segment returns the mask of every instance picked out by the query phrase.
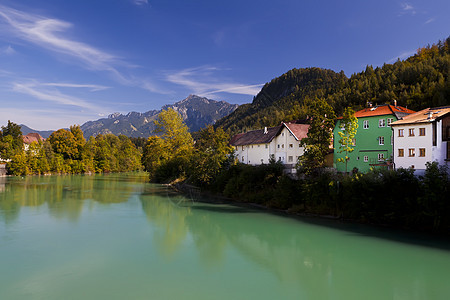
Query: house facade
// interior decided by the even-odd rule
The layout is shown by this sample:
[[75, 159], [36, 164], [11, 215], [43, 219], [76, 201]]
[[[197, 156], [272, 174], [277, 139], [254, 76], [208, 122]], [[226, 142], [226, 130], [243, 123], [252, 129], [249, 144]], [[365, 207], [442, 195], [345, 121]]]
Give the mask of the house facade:
[[[395, 105], [379, 105], [381, 106], [368, 107], [362, 110], [355, 112], [355, 115], [358, 120], [358, 128], [352, 144], [353, 151], [346, 155], [350, 158], [347, 162], [347, 171], [352, 171], [355, 167], [360, 172], [366, 172], [375, 167], [387, 167], [391, 166], [393, 141], [392, 132], [390, 124], [410, 114], [415, 112], [403, 107]], [[338, 132], [343, 132], [342, 123], [342, 117], [337, 120], [336, 125], [333, 131], [334, 161], [333, 166], [340, 172], [346, 172], [346, 163], [336, 161], [340, 158], [345, 158], [346, 152], [339, 153], [341, 146], [339, 142], [340, 138]]]
[[415, 169], [417, 175], [422, 175], [426, 168], [426, 163], [435, 161], [442, 165], [450, 166], [450, 106], [446, 107], [428, 108], [407, 116], [391, 124], [394, 138], [394, 164], [395, 168], [411, 168]]
[[286, 165], [287, 168], [293, 169], [299, 158], [304, 153], [304, 149], [300, 144], [301, 139], [307, 136], [309, 125], [305, 124], [287, 123], [281, 123], [279, 126], [246, 132], [236, 135], [231, 139], [230, 144], [235, 147], [235, 155], [241, 163], [253, 165], [267, 164], [272, 157]]

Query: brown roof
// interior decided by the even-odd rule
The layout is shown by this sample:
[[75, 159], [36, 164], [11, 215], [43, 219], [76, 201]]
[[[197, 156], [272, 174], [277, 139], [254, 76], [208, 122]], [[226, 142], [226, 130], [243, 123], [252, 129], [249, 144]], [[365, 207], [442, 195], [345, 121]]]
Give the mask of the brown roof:
[[[399, 119], [407, 115], [414, 113], [415, 111], [400, 106], [396, 106], [385, 104], [386, 105], [382, 105], [371, 107], [366, 108], [359, 111], [355, 112], [355, 117], [359, 118], [386, 115], [394, 115]], [[342, 117], [337, 118], [342, 120]]]
[[432, 122], [450, 113], [450, 106], [445, 106], [447, 107], [427, 108], [413, 114], [403, 117], [403, 119], [391, 123], [391, 125], [413, 124], [420, 123], [427, 123]]
[[267, 134], [264, 133], [265, 129], [260, 129], [238, 134], [232, 137], [230, 143], [232, 146], [236, 146], [256, 144], [263, 144], [270, 143], [276, 136], [280, 134], [281, 130], [285, 127], [292, 133], [297, 140], [301, 140], [302, 138], [306, 137], [308, 131], [309, 125], [307, 124], [283, 123], [275, 127], [267, 128]]
[[301, 124], [287, 123], [283, 123], [287, 128], [294, 136], [297, 140], [300, 140], [307, 137], [308, 130], [310, 125], [306, 124]]
[[22, 137], [23, 141], [26, 144], [31, 144], [33, 142], [45, 141], [45, 140], [40, 134], [36, 133], [30, 133]]

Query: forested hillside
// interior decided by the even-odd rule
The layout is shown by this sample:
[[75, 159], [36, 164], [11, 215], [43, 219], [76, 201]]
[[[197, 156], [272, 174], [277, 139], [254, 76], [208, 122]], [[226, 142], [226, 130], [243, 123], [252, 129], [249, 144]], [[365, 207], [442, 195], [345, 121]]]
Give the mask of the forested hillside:
[[217, 122], [215, 126], [221, 126], [231, 134], [267, 126], [274, 126], [283, 121], [303, 119], [307, 116], [307, 110], [304, 104], [305, 99], [324, 98], [333, 108], [338, 116], [343, 113], [344, 108], [350, 106], [356, 109], [362, 108], [369, 102], [376, 104], [392, 103], [395, 98], [398, 104], [416, 110], [450, 104], [450, 37], [443, 41], [418, 49], [416, 54], [403, 61], [399, 60], [393, 64], [385, 64], [381, 67], [367, 66], [364, 71], [354, 74], [348, 79], [343, 72], [337, 73], [330, 70], [315, 68], [293, 69], [266, 84], [250, 104], [241, 105], [237, 110]]

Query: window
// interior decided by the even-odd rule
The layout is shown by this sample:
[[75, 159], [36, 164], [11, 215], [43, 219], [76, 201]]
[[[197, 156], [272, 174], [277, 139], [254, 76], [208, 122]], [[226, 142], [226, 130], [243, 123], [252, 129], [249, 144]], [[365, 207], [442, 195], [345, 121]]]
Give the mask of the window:
[[258, 145], [258, 149], [260, 147], [259, 143]]
[[425, 157], [425, 148], [419, 148], [419, 156], [421, 157]]
[[369, 127], [369, 121], [368, 120], [364, 120], [363, 124], [363, 128], [366, 129], [370, 128]]
[[293, 162], [293, 156], [288, 156], [288, 162]]
[[263, 163], [263, 161], [265, 160], [261, 159], [261, 163]]
[[387, 120], [387, 124], [388, 126], [393, 122], [393, 118], [388, 118]]
[[368, 156], [364, 156], [364, 162], [368, 162]]
[[244, 162], [244, 156], [242, 156], [242, 162]]
[[419, 128], [419, 136], [425, 136], [425, 128]]
[[414, 148], [410, 148], [409, 151], [409, 157], [414, 157], [415, 155], [415, 149]]
[[378, 161], [383, 161], [384, 159], [384, 153], [379, 153], [378, 156]]
[[414, 136], [415, 135], [414, 132], [414, 128], [410, 128], [409, 131], [409, 136]]
[[289, 144], [289, 148], [293, 148], [293, 144]]
[[385, 127], [385, 119], [379, 119], [379, 127]]
[[384, 145], [384, 138], [385, 137], [381, 136], [378, 138], [379, 144], [380, 145]]
[[352, 146], [356, 146], [356, 140], [354, 137], [352, 140]]
[[404, 157], [404, 149], [398, 149], [398, 157]]
[[265, 148], [268, 149], [268, 144], [267, 145], [266, 143]]
[[242, 152], [244, 150], [244, 146], [242, 146]]
[[345, 124], [343, 123], [341, 123], [340, 126], [341, 131], [345, 131]]
[[284, 136], [284, 132], [283, 131], [282, 136]]
[[277, 146], [278, 150], [280, 148], [280, 144], [278, 144]]
[[399, 129], [398, 132], [398, 137], [403, 137], [404, 135], [404, 129]]
[[251, 145], [251, 148], [253, 148], [253, 145]]
[[390, 138], [391, 142], [391, 145], [393, 145], [393, 141], [394, 141], [393, 135], [391, 135], [391, 140]]
[[282, 148], [284, 149], [284, 144], [282, 144]]

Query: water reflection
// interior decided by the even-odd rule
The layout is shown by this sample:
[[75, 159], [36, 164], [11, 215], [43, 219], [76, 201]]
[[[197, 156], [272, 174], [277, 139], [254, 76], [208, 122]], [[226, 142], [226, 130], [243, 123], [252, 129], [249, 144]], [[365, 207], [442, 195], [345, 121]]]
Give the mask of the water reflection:
[[[278, 282], [282, 288], [277, 288], [278, 298], [327, 299], [445, 299], [450, 293], [450, 288], [447, 283], [450, 260], [449, 252], [442, 249], [419, 247], [373, 237], [368, 230], [355, 234], [351, 224], [340, 229], [274, 216], [250, 209], [226, 205], [202, 203], [179, 195], [164, 186], [146, 184], [147, 174], [113, 174], [89, 176], [55, 176], [16, 178], [8, 177], [0, 183], [0, 223], [13, 224], [21, 216], [21, 210], [44, 210], [43, 219], [49, 215], [53, 218], [79, 222], [81, 216], [95, 204], [108, 208], [123, 209], [127, 207], [139, 211], [119, 220], [113, 214], [115, 229], [114, 234], [102, 233], [107, 245], [116, 245], [100, 251], [121, 250], [124, 245], [132, 245], [131, 250], [143, 245], [141, 249], [143, 266], [155, 247], [159, 256], [153, 257], [152, 265], [168, 260], [168, 265], [160, 264], [161, 272], [173, 263], [178, 272], [185, 266], [190, 266], [189, 275], [198, 276], [199, 280], [212, 274], [223, 273], [227, 285], [236, 281], [251, 285], [253, 280], [264, 278], [265, 283]], [[130, 263], [130, 254], [118, 251], [123, 255], [112, 256], [111, 261], [125, 258], [120, 268]], [[191, 254], [198, 258], [200, 265], [193, 263]], [[93, 231], [89, 224], [83, 227], [89, 233]], [[92, 214], [92, 219], [105, 217]], [[83, 241], [90, 239], [88, 234], [83, 237]], [[129, 200], [134, 206], [126, 207]], [[98, 224], [110, 224], [104, 220]], [[94, 240], [100, 239], [96, 233]], [[132, 241], [131, 236], [139, 237]], [[72, 243], [77, 246], [78, 239]]]
[[[163, 254], [174, 255], [190, 233], [202, 263], [209, 268], [216, 268], [225, 264], [227, 249], [233, 249], [263, 269], [276, 276], [287, 289], [295, 289], [305, 294], [305, 299], [316, 299], [339, 298], [344, 295], [349, 299], [382, 299], [386, 298], [411, 299], [436, 299], [436, 295], [445, 297], [450, 291], [445, 282], [447, 271], [450, 267], [450, 257], [448, 252], [432, 249], [427, 250], [437, 255], [426, 255], [417, 247], [355, 235], [348, 231], [335, 230], [289, 219], [275, 217], [243, 208], [192, 202], [188, 199], [170, 196], [170, 201], [160, 196], [160, 191], [156, 191], [152, 196], [151, 191], [141, 196], [142, 207], [149, 220], [161, 229], [155, 241]], [[442, 254], [447, 258], [442, 261]], [[441, 276], [436, 279], [436, 273]]]
[[83, 207], [85, 201], [93, 201], [103, 204], [119, 203], [127, 201], [132, 194], [140, 193], [142, 189], [142, 183], [148, 180], [146, 173], [131, 173], [129, 174], [94, 175], [40, 176], [16, 177], [0, 178], [3, 184], [3, 189], [0, 190], [0, 219], [7, 223], [13, 222], [20, 214], [21, 207], [28, 207], [32, 209], [48, 209], [50, 215], [56, 218], [68, 219], [72, 221], [77, 221], [81, 214]]

